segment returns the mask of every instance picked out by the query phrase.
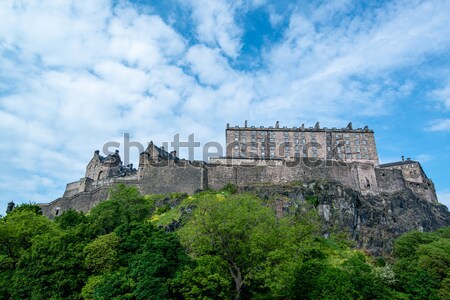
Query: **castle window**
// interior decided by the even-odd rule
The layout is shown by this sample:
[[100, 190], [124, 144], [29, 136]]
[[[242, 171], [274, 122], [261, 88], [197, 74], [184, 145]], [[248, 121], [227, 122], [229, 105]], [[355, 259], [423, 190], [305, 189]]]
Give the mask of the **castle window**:
[[355, 143], [355, 145], [360, 145], [360, 141], [358, 140], [356, 140]]
[[346, 152], [349, 153], [351, 152], [351, 150], [350, 146], [346, 146]]
[[367, 145], [367, 141], [363, 140], [363, 145]]
[[347, 145], [351, 144], [350, 143], [349, 140], [346, 140], [345, 143]]
[[349, 133], [345, 133], [344, 136], [345, 138], [349, 138]]
[[302, 139], [302, 144], [305, 144], [306, 143], [306, 139]]
[[361, 156], [361, 153], [357, 153], [357, 158], [359, 159], [363, 158]]
[[352, 159], [352, 155], [351, 154], [347, 154], [347, 159]]
[[295, 139], [295, 144], [298, 144], [299, 142], [299, 140], [297, 139]]
[[363, 147], [363, 152], [367, 152], [367, 147]]
[[289, 136], [289, 133], [285, 131], [284, 133], [283, 131], [283, 133], [285, 137]]
[[336, 145], [339, 145], [340, 143], [340, 141], [338, 140], [336, 140]]
[[298, 137], [299, 136], [298, 132], [294, 132], [294, 137]]
[[305, 133], [303, 132], [301, 132], [301, 137], [305, 137]]
[[297, 144], [295, 147], [296, 152], [297, 151], [299, 151], [299, 146]]
[[360, 151], [360, 147], [356, 147], [355, 149], [358, 154]]
[[234, 149], [238, 149], [239, 148], [237, 144], [235, 144]]
[[327, 148], [327, 151], [331, 151], [331, 147], [329, 145]]

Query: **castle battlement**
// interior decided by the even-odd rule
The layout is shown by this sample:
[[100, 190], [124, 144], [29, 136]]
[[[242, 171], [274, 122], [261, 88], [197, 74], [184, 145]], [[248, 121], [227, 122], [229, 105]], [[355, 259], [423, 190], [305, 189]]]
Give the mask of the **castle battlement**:
[[52, 217], [70, 208], [87, 211], [100, 201], [106, 199], [111, 186], [120, 183], [136, 186], [142, 194], [163, 194], [177, 192], [193, 193], [199, 190], [212, 189], [219, 189], [229, 183], [242, 187], [261, 184], [287, 184], [291, 182], [306, 182], [318, 180], [328, 180], [354, 190], [363, 195], [379, 195], [383, 193], [393, 193], [408, 190], [425, 201], [432, 203], [438, 203], [433, 182], [426, 175], [419, 162], [408, 159], [393, 163], [380, 165], [373, 131], [369, 127], [353, 129], [351, 122], [345, 129], [321, 128], [318, 122], [315, 127], [305, 127], [279, 128], [279, 122], [273, 127], [248, 127], [246, 121], [244, 127], [226, 127], [227, 156], [220, 158], [212, 158], [209, 162], [184, 160], [177, 157], [175, 152], [168, 152], [162, 147], [158, 147], [150, 142], [146, 150], [140, 154], [138, 169], [134, 169], [132, 164], [124, 167], [118, 151], [105, 157], [101, 156], [98, 149], [86, 168], [85, 177], [73, 183], [69, 183], [63, 196], [48, 204], [41, 205], [45, 215]]
[[281, 158], [287, 160], [295, 160], [301, 158], [328, 159], [341, 160], [347, 162], [357, 161], [362, 162], [370, 162], [375, 165], [379, 165], [378, 154], [375, 141], [374, 132], [367, 127], [354, 129], [351, 121], [347, 127], [341, 129], [333, 128], [321, 128], [318, 121], [314, 127], [305, 127], [303, 123], [301, 127], [286, 127], [280, 128], [278, 120], [275, 126], [263, 127], [247, 126], [246, 120], [243, 128], [238, 126], [231, 127], [227, 124], [226, 135], [226, 141], [227, 147], [226, 156], [236, 158], [251, 158], [274, 159]]
[[347, 127], [339, 128], [334, 127], [330, 128], [325, 127], [321, 127], [319, 122], [316, 123], [314, 127], [305, 127], [304, 122], [300, 127], [295, 126], [291, 127], [286, 126], [280, 127], [278, 120], [274, 126], [268, 126], [270, 127], [262, 126], [248, 126], [246, 120], [243, 127], [238, 125], [232, 126], [228, 123], [227, 124], [226, 130], [247, 130], [249, 129], [257, 131], [265, 130], [265, 131], [269, 130], [278, 131], [313, 131], [318, 132], [318, 131], [341, 132], [374, 132], [367, 125], [363, 128], [358, 128], [354, 129], [351, 121]]

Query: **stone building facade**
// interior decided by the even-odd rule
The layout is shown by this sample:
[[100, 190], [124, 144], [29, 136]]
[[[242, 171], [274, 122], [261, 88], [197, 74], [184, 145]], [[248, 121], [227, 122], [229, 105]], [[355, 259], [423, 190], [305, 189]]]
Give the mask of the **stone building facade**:
[[[193, 193], [200, 190], [210, 189], [220, 189], [228, 183], [241, 187], [272, 184], [280, 185], [295, 182], [309, 182], [317, 180], [324, 180], [337, 183], [367, 197], [398, 193], [407, 190], [426, 202], [433, 204], [438, 202], [433, 182], [426, 175], [418, 161], [409, 160], [379, 165], [373, 130], [366, 128], [353, 129], [351, 125], [341, 129], [320, 128], [319, 123], [313, 128], [279, 128], [278, 124], [273, 128], [269, 127], [255, 128], [245, 126], [241, 128], [227, 126], [226, 132], [227, 148], [227, 157], [212, 159], [208, 162], [183, 160], [177, 157], [175, 152], [167, 152], [163, 147], [159, 147], [150, 142], [146, 150], [140, 154], [138, 169], [134, 169], [132, 165], [124, 166], [118, 151], [105, 157], [96, 150], [87, 167], [85, 176], [79, 180], [68, 184], [64, 195], [50, 203], [41, 205], [44, 214], [53, 217], [71, 208], [83, 211], [88, 211], [99, 202], [107, 198], [111, 186], [121, 183], [137, 187], [142, 194], [163, 194], [177, 192]], [[257, 155], [249, 156], [247, 148], [252, 147], [255, 140]], [[302, 145], [306, 147], [307, 151], [300, 150]], [[279, 145], [273, 149], [272, 144]]]
[[248, 126], [246, 121], [243, 127], [237, 126], [231, 127], [227, 123], [226, 134], [226, 141], [227, 149], [226, 154], [227, 158], [276, 159], [293, 160], [301, 158], [322, 159], [331, 159], [349, 162], [357, 161], [360, 162], [368, 162], [378, 165], [379, 163], [373, 130], [367, 127], [354, 129], [351, 122], [344, 128], [321, 128], [319, 122], [313, 127], [307, 127], [303, 124], [299, 127], [280, 127], [278, 120], [275, 126], [264, 127]]

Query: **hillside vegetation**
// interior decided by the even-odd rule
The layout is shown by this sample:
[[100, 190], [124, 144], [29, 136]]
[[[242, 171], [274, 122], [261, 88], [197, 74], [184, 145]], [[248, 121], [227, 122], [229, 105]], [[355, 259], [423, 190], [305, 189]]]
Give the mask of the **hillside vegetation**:
[[239, 193], [230, 185], [220, 191], [205, 191], [190, 196], [183, 194], [141, 196], [135, 188], [119, 185], [111, 191], [109, 200], [103, 201], [87, 214], [69, 210], [53, 220], [43, 217], [37, 206], [27, 204], [20, 206], [0, 220], [0, 299], [228, 299], [450, 299], [450, 227], [444, 228], [432, 233], [411, 232], [396, 239], [392, 257], [372, 257], [352, 246], [352, 242], [336, 230], [324, 238], [322, 222], [316, 211], [317, 199], [312, 197], [292, 207], [282, 216], [277, 215], [269, 202], [251, 194]]

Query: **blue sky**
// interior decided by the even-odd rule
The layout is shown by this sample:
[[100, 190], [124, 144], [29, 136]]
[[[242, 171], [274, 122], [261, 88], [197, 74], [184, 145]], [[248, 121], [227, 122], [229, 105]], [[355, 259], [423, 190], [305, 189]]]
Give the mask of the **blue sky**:
[[[396, 161], [403, 155], [420, 161], [428, 175], [435, 181], [440, 201], [450, 207], [450, 25], [450, 1], [274, 1], [258, 0], [214, 1], [208, 0], [124, 1], [93, 0], [89, 1], [4, 1], [0, 2], [0, 162], [3, 167], [0, 177], [0, 211], [9, 202], [48, 202], [62, 195], [66, 184], [84, 176], [85, 168], [94, 151], [109, 141], [123, 141], [123, 133], [128, 132], [133, 140], [143, 143], [171, 141], [174, 134], [179, 133], [182, 139], [193, 133], [199, 142], [224, 141], [224, 128], [228, 124], [273, 125], [278, 119], [282, 126], [314, 125], [318, 121], [326, 127], [343, 127], [351, 120], [356, 127], [368, 126], [374, 129], [381, 163]], [[136, 164], [137, 152], [131, 157]]]

